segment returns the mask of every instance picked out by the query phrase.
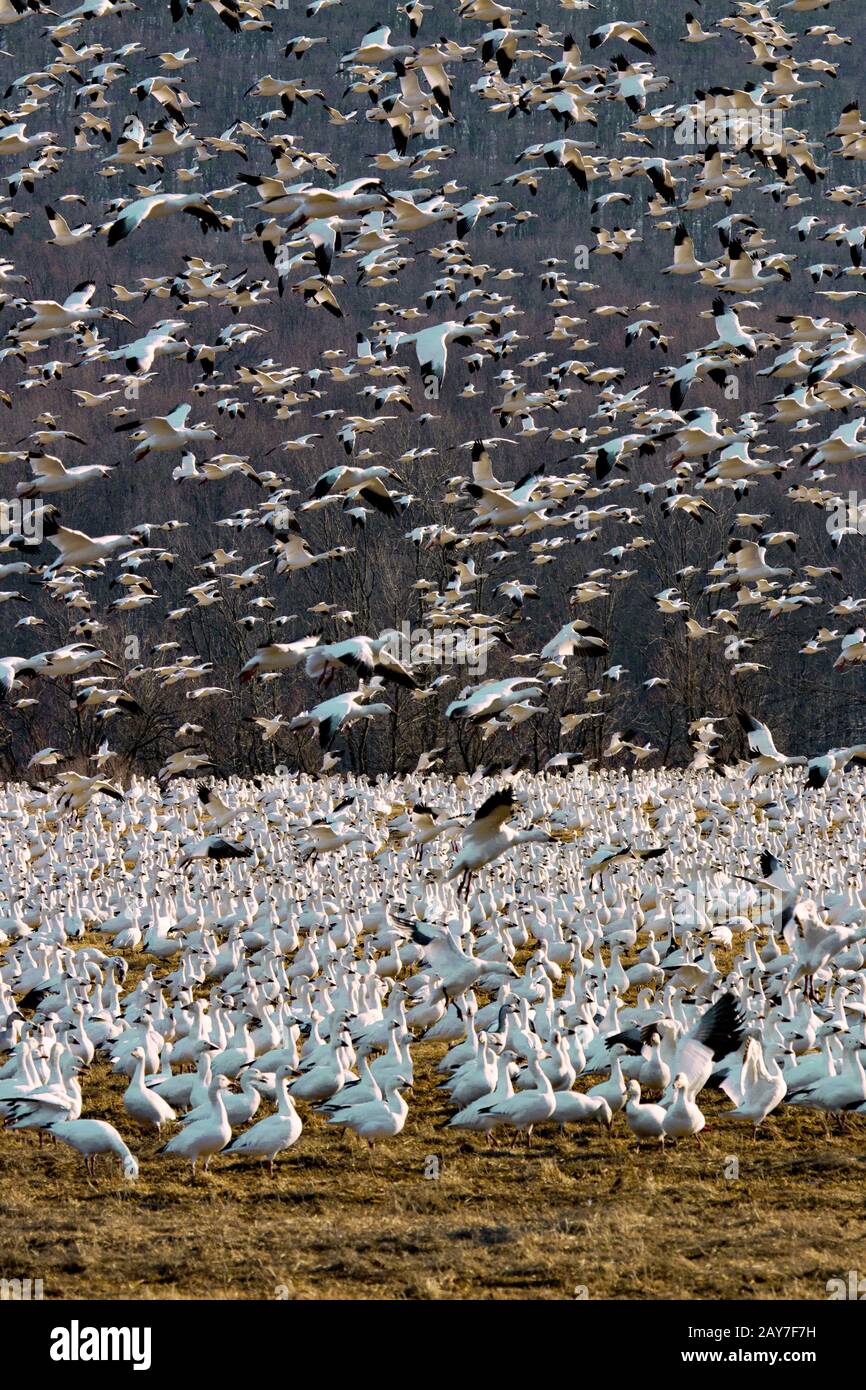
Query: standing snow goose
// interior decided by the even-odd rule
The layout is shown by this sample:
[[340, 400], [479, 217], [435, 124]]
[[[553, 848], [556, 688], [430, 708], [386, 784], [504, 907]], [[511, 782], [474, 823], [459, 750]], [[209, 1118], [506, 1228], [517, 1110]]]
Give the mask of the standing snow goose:
[[705, 1126], [706, 1119], [689, 1093], [689, 1078], [681, 1073], [674, 1078], [673, 1085], [674, 1099], [665, 1116], [663, 1123], [663, 1130], [666, 1137], [677, 1139], [693, 1135], [697, 1136]]
[[[239, 1093], [227, 1089], [223, 1098], [229, 1123], [232, 1128], [247, 1124], [257, 1112], [261, 1104], [262, 1092], [267, 1083], [266, 1075], [251, 1063], [247, 1063], [240, 1071], [237, 1078], [240, 1089]], [[210, 1110], [206, 1101], [182, 1117], [181, 1124], [184, 1128], [205, 1118]]]
[[591, 1087], [587, 1094], [592, 1100], [604, 1100], [613, 1114], [623, 1109], [626, 1102], [627, 1090], [622, 1068], [622, 1057], [626, 1049], [622, 1044], [614, 1044], [610, 1051], [610, 1078]]
[[499, 1122], [496, 1112], [498, 1104], [514, 1095], [512, 1079], [519, 1069], [507, 1053], [500, 1053], [496, 1060], [497, 1079], [493, 1090], [477, 1098], [460, 1110], [449, 1119], [447, 1127], [481, 1133], [490, 1133]]
[[159, 1136], [163, 1124], [175, 1121], [177, 1117], [173, 1109], [159, 1093], [145, 1085], [145, 1049], [136, 1047], [131, 1054], [136, 1060], [136, 1068], [123, 1097], [124, 1110], [142, 1126], [155, 1128]]
[[409, 1084], [403, 1076], [392, 1076], [384, 1089], [382, 1100], [367, 1101], [356, 1106], [342, 1109], [328, 1116], [328, 1124], [345, 1126], [350, 1129], [360, 1138], [366, 1139], [371, 1148], [377, 1139], [393, 1137], [402, 1132], [408, 1113], [408, 1107], [398, 1088]]
[[350, 1075], [345, 1053], [351, 1045], [351, 1037], [346, 1030], [333, 1026], [331, 1040], [292, 1081], [289, 1088], [293, 1096], [311, 1102], [326, 1101], [341, 1091]]
[[534, 1088], [521, 1090], [508, 1097], [480, 1108], [482, 1113], [488, 1113], [500, 1123], [510, 1126], [518, 1132], [526, 1131], [528, 1148], [531, 1144], [531, 1132], [534, 1125], [544, 1123], [554, 1117], [556, 1106], [556, 1095], [537, 1058], [533, 1057], [528, 1064], [530, 1072], [535, 1082]]
[[859, 1039], [853, 1032], [842, 1037], [843, 1061], [838, 1070], [801, 1087], [797, 1086], [796, 1073], [789, 1074], [789, 1087], [785, 1103], [841, 1115], [845, 1112], [866, 1108], [866, 1075], [858, 1054], [861, 1044]]
[[199, 1158], [205, 1157], [204, 1167], [207, 1172], [211, 1157], [224, 1149], [232, 1137], [222, 1092], [229, 1085], [224, 1075], [213, 1078], [208, 1088], [209, 1114], [204, 1118], [188, 1126], [172, 1137], [159, 1153], [177, 1155], [191, 1161], [191, 1176], [195, 1178], [196, 1166]]
[[602, 1123], [609, 1129], [612, 1123], [612, 1111], [606, 1099], [602, 1096], [593, 1096], [572, 1090], [554, 1092], [555, 1107], [552, 1119], [563, 1130], [567, 1125], [592, 1121]]
[[248, 1130], [234, 1139], [225, 1152], [268, 1161], [270, 1176], [274, 1174], [274, 1163], [278, 1154], [284, 1152], [299, 1140], [302, 1130], [302, 1123], [287, 1088], [287, 1079], [294, 1074], [294, 1068], [280, 1065], [276, 1074], [276, 1082], [278, 1105], [277, 1112], [259, 1121]]
[[627, 1084], [625, 1112], [626, 1121], [630, 1130], [638, 1140], [658, 1138], [663, 1147], [666, 1137], [665, 1123], [669, 1114], [661, 1104], [641, 1103], [641, 1086], [637, 1080], [632, 1079]]

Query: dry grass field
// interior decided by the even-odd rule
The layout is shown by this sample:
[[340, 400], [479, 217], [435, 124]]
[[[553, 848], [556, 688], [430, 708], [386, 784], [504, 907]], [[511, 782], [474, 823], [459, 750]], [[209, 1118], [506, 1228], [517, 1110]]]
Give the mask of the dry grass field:
[[[208, 1173], [191, 1182], [187, 1165], [155, 1154], [159, 1145], [150, 1133], [138, 1132], [120, 1105], [125, 1082], [100, 1061], [85, 1077], [84, 1114], [114, 1122], [141, 1160], [141, 1178], [130, 1185], [103, 1158], [94, 1184], [76, 1153], [31, 1134], [0, 1132], [0, 1276], [42, 1278], [45, 1298], [422, 1298], [744, 1298], [824, 1299], [826, 1280], [866, 1265], [863, 1120], [828, 1135], [821, 1117], [782, 1108], [755, 1142], [749, 1128], [722, 1118], [728, 1100], [706, 1090], [700, 1100], [709, 1121], [700, 1142], [638, 1150], [620, 1115], [609, 1134], [597, 1126], [535, 1132], [531, 1149], [507, 1136], [496, 1145], [441, 1128], [450, 1111], [435, 1089], [443, 1044], [415, 1047], [416, 1080], [404, 1133], [370, 1152], [351, 1137], [347, 1142], [302, 1103], [305, 1132], [271, 1178], [257, 1164], [216, 1156]], [[130, 983], [149, 959], [136, 956]]]

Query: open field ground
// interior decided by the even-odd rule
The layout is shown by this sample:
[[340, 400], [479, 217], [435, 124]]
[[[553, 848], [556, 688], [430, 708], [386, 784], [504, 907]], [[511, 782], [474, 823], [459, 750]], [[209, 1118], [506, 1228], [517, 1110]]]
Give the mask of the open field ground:
[[133, 1135], [120, 1101], [126, 1081], [98, 1062], [85, 1087], [85, 1113], [110, 1119], [126, 1136], [142, 1162], [138, 1183], [125, 1184], [114, 1160], [100, 1159], [96, 1183], [87, 1179], [81, 1159], [67, 1149], [31, 1135], [0, 1133], [0, 1272], [42, 1278], [45, 1298], [565, 1298], [825, 1298], [827, 1280], [866, 1267], [865, 1128], [856, 1118], [841, 1136], [816, 1116], [782, 1110], [754, 1142], [750, 1128], [720, 1117], [728, 1102], [708, 1091], [700, 1098], [709, 1122], [699, 1142], [682, 1142], [665, 1153], [647, 1145], [638, 1150], [620, 1114], [610, 1134], [593, 1124], [561, 1134], [549, 1127], [535, 1132], [528, 1153], [523, 1139], [490, 1142], [439, 1128], [451, 1111], [437, 1092], [435, 1066], [445, 1046], [429, 1043], [416, 1049], [416, 1078], [406, 1129], [371, 1153], [353, 1137], [346, 1144], [303, 1104], [304, 1134], [295, 1149], [278, 1160], [274, 1179], [256, 1163], [217, 1156], [208, 1174], [190, 1182], [187, 1166], [156, 1154], [157, 1140]]

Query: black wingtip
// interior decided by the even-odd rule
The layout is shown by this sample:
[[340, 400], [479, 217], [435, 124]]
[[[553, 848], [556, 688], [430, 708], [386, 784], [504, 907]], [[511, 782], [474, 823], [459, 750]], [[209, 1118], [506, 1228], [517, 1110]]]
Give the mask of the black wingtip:
[[722, 996], [703, 1014], [694, 1035], [697, 1040], [713, 1051], [713, 1060], [717, 1062], [738, 1049], [742, 1043], [745, 1018], [739, 1002], [733, 993], [729, 992]]

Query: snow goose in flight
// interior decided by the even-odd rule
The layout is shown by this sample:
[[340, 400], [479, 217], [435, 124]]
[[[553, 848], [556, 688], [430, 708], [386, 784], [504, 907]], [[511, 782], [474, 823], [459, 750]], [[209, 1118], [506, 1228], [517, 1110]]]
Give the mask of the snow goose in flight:
[[862, 626], [851, 630], [842, 638], [839, 657], [835, 660], [833, 670], [842, 671], [849, 667], [866, 661], [866, 630]]
[[499, 681], [487, 681], [478, 686], [464, 688], [459, 698], [448, 705], [445, 712], [447, 719], [460, 717], [472, 721], [487, 719], [506, 710], [510, 705], [519, 703], [525, 699], [532, 699], [542, 695], [542, 689], [532, 677], [518, 677]]
[[461, 878], [458, 892], [468, 896], [472, 875], [515, 846], [527, 843], [554, 843], [553, 837], [539, 826], [520, 831], [507, 824], [519, 804], [512, 789], [508, 787], [492, 794], [479, 807], [472, 822], [464, 832], [462, 847], [455, 857], [449, 870], [443, 874], [445, 881]]
[[65, 569], [84, 567], [107, 559], [122, 547], [139, 546], [143, 544], [140, 534], [113, 534], [91, 537], [84, 532], [58, 525], [54, 522], [46, 526], [46, 535], [51, 544], [60, 552], [55, 560], [46, 568], [45, 575], [50, 576]]
[[456, 817], [442, 817], [438, 811], [418, 801], [412, 806], [410, 814], [413, 831], [410, 837], [410, 843], [416, 846], [416, 858], [420, 861], [423, 857], [424, 847], [443, 835], [452, 837], [463, 827], [463, 822]]
[[627, 43], [650, 56], [655, 56], [655, 49], [642, 31], [647, 27], [646, 20], [633, 21], [615, 20], [597, 28], [591, 32], [588, 39], [589, 47], [594, 50], [612, 39], [619, 39], [622, 43]]
[[181, 403], [165, 416], [126, 420], [115, 428], [115, 432], [131, 432], [131, 436], [137, 445], [133, 461], [139, 462], [151, 452], [168, 452], [184, 448], [201, 440], [210, 441], [219, 438], [215, 431], [202, 422], [188, 426], [187, 421], [192, 409], [190, 403]]
[[542, 660], [555, 660], [560, 661], [579, 652], [585, 652], [602, 654], [607, 651], [607, 643], [602, 634], [592, 625], [582, 620], [574, 620], [564, 625], [541, 649], [540, 656]]
[[318, 500], [344, 496], [354, 501], [359, 499], [386, 516], [396, 518], [400, 513], [393, 495], [385, 484], [387, 479], [395, 480], [405, 489], [405, 485], [392, 469], [378, 465], [363, 468], [346, 465], [338, 465], [320, 476], [314, 486], [311, 501], [303, 505], [302, 511], [314, 509]]
[[344, 829], [335, 812], [330, 818], [316, 820], [299, 829], [303, 837], [301, 846], [304, 857], [303, 864], [314, 864], [319, 855], [332, 853], [350, 844], [367, 840], [364, 832], [358, 829]]
[[222, 835], [210, 835], [199, 841], [187, 844], [182, 849], [179, 865], [181, 869], [193, 861], [206, 859], [217, 862], [218, 868], [223, 861], [231, 859], [246, 859], [252, 857], [253, 851], [250, 847], [229, 842]]
[[52, 207], [47, 205], [45, 211], [52, 234], [45, 244], [55, 245], [66, 248], [78, 245], [82, 241], [94, 235], [95, 230], [92, 224], [86, 223], [72, 230], [64, 217], [56, 212]]
[[605, 843], [598, 847], [584, 865], [584, 870], [591, 885], [597, 876], [602, 883], [605, 872], [631, 859], [646, 862], [659, 858], [667, 852], [668, 846], [649, 847], [644, 850], [625, 843], [611, 844]]
[[[413, 941], [422, 947], [423, 955], [432, 972], [435, 982], [449, 1001], [453, 1001], [485, 976], [512, 977], [516, 974], [511, 964], [484, 960], [464, 950], [451, 926], [440, 926], [427, 922], [413, 921], [405, 925], [410, 926]], [[450, 1040], [463, 1035], [467, 1029], [462, 1014], [454, 1004], [447, 1014], [430, 1028], [425, 1035], [425, 1040], [443, 1039]]]
[[[96, 282], [89, 281], [78, 284], [62, 303], [55, 301], [31, 301], [28, 306], [32, 312], [32, 317], [21, 322], [8, 331], [11, 338], [41, 339], [58, 335], [72, 328], [74, 324], [88, 322], [99, 319], [113, 319], [128, 323], [129, 319], [118, 311], [92, 306], [91, 301], [96, 289]], [[2, 153], [2, 140], [0, 140], [0, 153]]]
[[474, 529], [520, 526], [542, 513], [551, 505], [548, 496], [534, 497], [541, 480], [540, 470], [536, 470], [509, 489], [499, 489], [473, 482], [465, 484], [465, 492], [474, 499], [476, 506], [476, 516], [473, 522]]
[[176, 212], [188, 213], [198, 220], [202, 233], [211, 229], [226, 230], [228, 225], [225, 219], [213, 208], [205, 194], [160, 193], [143, 197], [130, 202], [116, 218], [101, 229], [108, 233], [108, 246], [112, 247], [127, 237], [145, 222], [166, 218]]
[[852, 759], [860, 763], [866, 763], [866, 744], [860, 743], [847, 748], [830, 749], [826, 754], [813, 757], [807, 764], [806, 786], [812, 789], [818, 789], [824, 786], [833, 774], [841, 772]]
[[736, 570], [736, 575], [732, 582], [733, 588], [747, 582], [791, 575], [792, 571], [787, 567], [774, 567], [766, 563], [766, 547], [754, 542], [735, 537], [729, 542], [728, 551], [729, 562]]
[[41, 1129], [49, 1127], [57, 1121], [79, 1119], [82, 1106], [81, 1088], [74, 1074], [80, 1062], [74, 1053], [65, 1051], [61, 1043], [55, 1043], [52, 1048], [50, 1073], [44, 1086], [37, 1086], [19, 1100], [7, 1100], [6, 1105], [12, 1118], [9, 1127], [13, 1129]]
[[415, 56], [416, 49], [410, 44], [392, 44], [391, 39], [391, 28], [387, 25], [377, 25], [364, 34], [357, 47], [344, 53], [339, 61], [340, 68], [354, 63], [365, 66], [377, 64], [391, 60]]
[[362, 685], [357, 689], [332, 698], [294, 717], [288, 726], [292, 730], [317, 728], [320, 745], [324, 751], [328, 751], [338, 731], [358, 721], [363, 721], [393, 713], [391, 706], [383, 702], [363, 703], [376, 693], [375, 687]]
[[[815, 901], [808, 899], [793, 907], [793, 921], [786, 930], [786, 937], [791, 949], [791, 964], [787, 973], [787, 989], [803, 980], [806, 998], [815, 999], [815, 978], [840, 952], [856, 942], [866, 939], [866, 924], [854, 928], [843, 924], [831, 925], [820, 918]], [[790, 958], [782, 957], [785, 964]]]
[[758, 904], [769, 910], [773, 919], [778, 921], [783, 930], [790, 920], [802, 888], [807, 879], [805, 874], [791, 875], [775, 855], [763, 849], [759, 857], [760, 877], [756, 877], [746, 874], [734, 876], [753, 885], [764, 895]]
[[808, 761], [805, 757], [784, 755], [777, 750], [769, 727], [740, 708], [737, 712], [738, 721], [746, 734], [749, 749], [753, 756], [746, 773], [750, 785], [756, 777], [769, 774], [788, 766], [803, 765]]
[[105, 795], [116, 801], [124, 801], [123, 792], [99, 775], [88, 777], [76, 772], [65, 772], [58, 776], [58, 791], [57, 806], [59, 810], [84, 810], [97, 795]]
[[262, 677], [284, 671], [295, 669], [303, 663], [320, 639], [317, 635], [311, 635], [290, 643], [272, 643], [259, 648], [255, 654], [241, 669], [240, 680], [242, 684], [250, 682], [256, 676]]
[[205, 783], [199, 783], [197, 787], [198, 799], [202, 806], [208, 827], [220, 831], [230, 824], [240, 813], [240, 807], [230, 807], [223, 800], [214, 787], [209, 788]]
[[67, 468], [60, 459], [52, 455], [40, 454], [31, 454], [28, 459], [32, 475], [31, 479], [17, 484], [16, 495], [26, 498], [64, 492], [106, 476], [113, 472], [113, 465], [98, 464], [82, 465]]
[[400, 636], [395, 630], [387, 630], [377, 638], [358, 636], [334, 643], [313, 646], [308, 653], [305, 666], [306, 674], [320, 685], [327, 685], [339, 668], [349, 668], [357, 672], [365, 681], [377, 676], [410, 689], [418, 689], [418, 684], [410, 670], [386, 650]]

